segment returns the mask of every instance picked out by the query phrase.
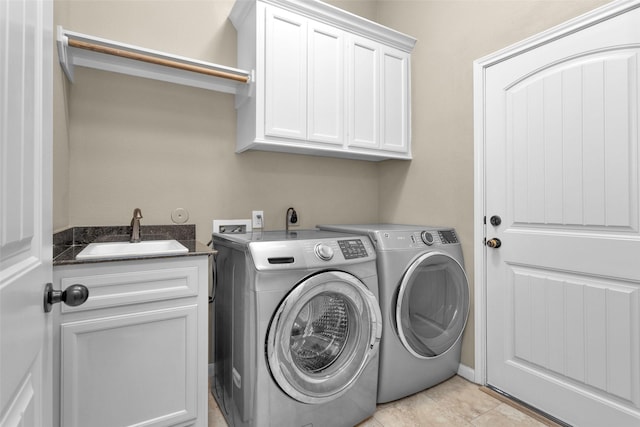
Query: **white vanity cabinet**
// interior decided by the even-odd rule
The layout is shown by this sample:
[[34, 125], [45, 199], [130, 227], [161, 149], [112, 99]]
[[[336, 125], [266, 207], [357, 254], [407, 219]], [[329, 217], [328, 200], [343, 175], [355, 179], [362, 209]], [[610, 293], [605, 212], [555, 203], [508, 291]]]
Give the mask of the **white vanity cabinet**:
[[254, 79], [248, 92], [235, 95], [238, 113], [237, 152], [254, 149], [373, 160], [396, 159], [410, 159], [410, 53], [415, 43], [415, 39], [318, 1], [264, 0], [238, 0], [229, 17], [238, 31], [238, 65], [254, 71]]
[[61, 400], [54, 405], [54, 426], [74, 427], [129, 426], [206, 426], [208, 409], [207, 361], [208, 259], [206, 255], [127, 261], [105, 262], [54, 266], [54, 288], [63, 290], [73, 284], [82, 284], [89, 289], [89, 298], [84, 304], [74, 307], [58, 304], [54, 309], [54, 394]]

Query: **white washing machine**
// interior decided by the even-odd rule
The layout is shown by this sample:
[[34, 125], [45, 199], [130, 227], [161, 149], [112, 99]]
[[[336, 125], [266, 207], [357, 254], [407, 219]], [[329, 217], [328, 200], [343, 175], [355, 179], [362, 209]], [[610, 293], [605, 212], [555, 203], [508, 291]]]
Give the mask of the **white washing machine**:
[[461, 338], [469, 312], [469, 285], [464, 269], [463, 254], [455, 230], [451, 228], [388, 224], [371, 224], [367, 225], [319, 225], [320, 229], [369, 235], [376, 250], [379, 281], [379, 298], [383, 319], [384, 333], [381, 342], [379, 380], [377, 402], [382, 403], [392, 401], [420, 391], [444, 381], [457, 373], [460, 361]]
[[213, 234], [213, 245], [217, 251], [216, 268], [214, 347], [214, 379], [212, 385], [213, 395], [230, 426], [352, 426], [372, 415], [376, 406], [379, 351], [382, 323], [377, 297], [376, 255], [368, 236], [356, 236], [314, 230], [291, 232], [257, 232], [246, 234]]

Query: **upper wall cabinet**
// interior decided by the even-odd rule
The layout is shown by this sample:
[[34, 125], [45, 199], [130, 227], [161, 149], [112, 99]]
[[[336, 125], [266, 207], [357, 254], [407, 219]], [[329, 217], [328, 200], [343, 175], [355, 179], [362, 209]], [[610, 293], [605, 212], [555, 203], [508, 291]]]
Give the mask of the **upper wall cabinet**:
[[410, 122], [410, 55], [416, 39], [318, 1], [266, 0], [237, 0], [229, 17], [238, 31], [238, 66], [256, 72], [250, 90], [236, 95], [238, 113], [237, 152], [253, 149], [372, 160], [411, 159]]

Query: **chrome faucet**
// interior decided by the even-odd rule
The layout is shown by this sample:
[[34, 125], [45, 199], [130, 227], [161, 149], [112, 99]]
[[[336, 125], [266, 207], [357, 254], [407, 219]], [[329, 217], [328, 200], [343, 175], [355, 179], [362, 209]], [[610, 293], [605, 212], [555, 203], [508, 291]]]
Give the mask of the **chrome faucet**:
[[131, 221], [131, 228], [132, 226], [130, 242], [132, 243], [136, 243], [141, 241], [140, 230], [140, 221], [143, 217], [140, 208], [135, 208], [133, 212], [133, 217]]

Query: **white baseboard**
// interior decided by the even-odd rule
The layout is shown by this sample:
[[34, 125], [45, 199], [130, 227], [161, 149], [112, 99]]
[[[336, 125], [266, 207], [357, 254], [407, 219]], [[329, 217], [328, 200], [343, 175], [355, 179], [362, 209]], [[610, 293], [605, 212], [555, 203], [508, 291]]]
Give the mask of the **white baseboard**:
[[457, 374], [462, 377], [471, 382], [475, 382], [475, 373], [474, 369], [460, 363]]

